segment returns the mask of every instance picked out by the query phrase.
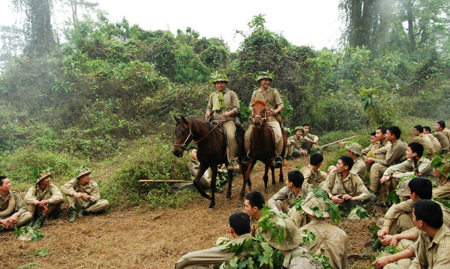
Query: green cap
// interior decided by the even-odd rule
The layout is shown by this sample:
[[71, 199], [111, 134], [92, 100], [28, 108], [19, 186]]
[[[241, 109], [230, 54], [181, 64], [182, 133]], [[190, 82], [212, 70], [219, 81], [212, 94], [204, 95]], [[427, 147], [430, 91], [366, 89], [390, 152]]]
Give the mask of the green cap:
[[407, 197], [405, 196], [410, 196], [409, 183], [411, 180], [411, 178], [406, 178], [400, 182], [396, 191], [396, 194], [400, 196]]
[[303, 132], [303, 126], [296, 126], [294, 129], [294, 133], [298, 130], [302, 130]]
[[268, 79], [272, 81], [273, 81], [274, 77], [274, 73], [273, 72], [265, 71], [259, 71], [254, 74], [255, 81], [256, 80], [258, 82], [263, 79]]
[[213, 73], [212, 73], [210, 77], [211, 78], [210, 81], [212, 83], [223, 82], [227, 82], [229, 81], [227, 75], [217, 72]]

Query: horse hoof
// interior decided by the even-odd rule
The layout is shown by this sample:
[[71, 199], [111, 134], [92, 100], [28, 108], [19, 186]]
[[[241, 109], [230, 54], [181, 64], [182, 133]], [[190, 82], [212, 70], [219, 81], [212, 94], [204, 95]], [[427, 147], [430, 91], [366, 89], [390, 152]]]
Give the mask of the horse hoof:
[[208, 211], [214, 211], [215, 207], [210, 207], [209, 206]]
[[268, 193], [269, 192], [268, 188], [265, 188], [264, 191], [264, 193]]
[[238, 207], [242, 207], [242, 202], [240, 201], [238, 201], [237, 204]]
[[252, 190], [251, 186], [248, 186], [248, 187], [249, 192], [253, 191]]
[[226, 201], [230, 201], [231, 199], [228, 197], [226, 197]]

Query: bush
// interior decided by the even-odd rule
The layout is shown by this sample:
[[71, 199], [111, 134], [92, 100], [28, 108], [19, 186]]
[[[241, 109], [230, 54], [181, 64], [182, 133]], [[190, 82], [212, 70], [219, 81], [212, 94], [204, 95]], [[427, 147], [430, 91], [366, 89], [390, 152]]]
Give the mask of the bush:
[[173, 192], [165, 183], [140, 183], [137, 181], [142, 179], [153, 180], [168, 180], [173, 179], [184, 180], [188, 180], [190, 176], [187, 166], [187, 154], [182, 158], [177, 158], [173, 155], [171, 146], [169, 142], [153, 137], [139, 141], [124, 153], [116, 157], [115, 159], [119, 167], [113, 174], [110, 180], [104, 182], [102, 191], [102, 195], [113, 204], [118, 205], [130, 205], [147, 204], [151, 207], [163, 207], [184, 205], [195, 197], [184, 192]]

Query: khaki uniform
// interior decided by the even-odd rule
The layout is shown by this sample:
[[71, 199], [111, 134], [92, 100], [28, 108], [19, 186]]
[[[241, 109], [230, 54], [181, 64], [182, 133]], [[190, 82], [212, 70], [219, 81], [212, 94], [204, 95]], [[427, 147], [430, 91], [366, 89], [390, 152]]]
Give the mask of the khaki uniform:
[[439, 180], [437, 188], [433, 188], [433, 198], [449, 199], [450, 197], [450, 181], [449, 179], [445, 179], [444, 181]]
[[432, 142], [429, 137], [425, 135], [423, 133], [419, 135], [414, 137], [413, 141], [422, 144], [426, 153], [430, 156], [433, 157], [435, 153], [434, 147]]
[[36, 206], [38, 202], [45, 200], [49, 201], [47, 212], [47, 216], [52, 214], [55, 209], [59, 207], [64, 200], [63, 196], [58, 187], [52, 184], [49, 185], [46, 189], [42, 191], [37, 184], [30, 188], [24, 198], [24, 200], [28, 205], [28, 210], [32, 215], [37, 217], [42, 214], [41, 210], [36, 211]]
[[448, 138], [450, 142], [450, 129], [446, 128], [445, 128], [441, 131], [447, 138], [447, 140]]
[[304, 139], [302, 143], [302, 148], [304, 148], [309, 152], [307, 153], [312, 153], [317, 152], [320, 148], [317, 144], [318, 140], [319, 140], [318, 136], [307, 133], [309, 134], [304, 135]]
[[330, 264], [333, 268], [338, 269], [345, 269], [347, 265], [348, 242], [348, 238], [345, 232], [341, 229], [336, 226], [331, 224], [324, 220], [312, 220], [311, 222], [304, 226], [300, 228], [300, 231], [308, 230], [309, 232], [313, 232], [316, 236], [314, 242], [303, 246], [308, 250], [314, 255], [320, 254], [325, 256], [329, 258]]
[[382, 160], [383, 159], [375, 159], [375, 163], [372, 166], [370, 170], [370, 187], [372, 191], [377, 192], [380, 185], [380, 180], [385, 170], [389, 167], [395, 164], [403, 162], [406, 158], [406, 153], [407, 147], [405, 143], [399, 139], [398, 139], [387, 149], [386, 158]]
[[222, 120], [222, 112], [235, 111], [236, 114], [227, 118], [223, 123], [222, 127], [226, 130], [227, 136], [227, 140], [229, 153], [228, 155], [229, 161], [237, 160], [238, 147], [235, 135], [236, 131], [235, 117], [239, 112], [240, 105], [239, 104], [239, 100], [237, 94], [229, 89], [225, 88], [223, 91], [224, 104], [225, 110], [220, 110], [212, 111], [213, 108], [219, 97], [219, 92], [217, 91], [213, 92], [210, 96], [207, 107], [207, 112], [213, 112], [214, 121], [218, 121]]
[[450, 142], [446, 135], [441, 132], [436, 132], [432, 134], [435, 136], [438, 140], [441, 146], [442, 153], [445, 153], [449, 151], [450, 143]]
[[[191, 159], [188, 164], [191, 176], [191, 180], [194, 180], [197, 174], [199, 169], [200, 163], [198, 160], [193, 160]], [[204, 189], [208, 189], [210, 188], [210, 184], [207, 179], [211, 180], [211, 176], [212, 172], [210, 168], [208, 168], [200, 179], [200, 183], [203, 188]]]
[[367, 155], [369, 155], [373, 154], [374, 156], [372, 157], [379, 159], [384, 159], [385, 157], [385, 151], [384, 153], [380, 152], [380, 154], [376, 155], [375, 156], [375, 152], [379, 152], [378, 151], [382, 146], [382, 144], [378, 141], [373, 144], [371, 144], [367, 147], [362, 150], [361, 152], [361, 156], [363, 159], [364, 161], [367, 157], [371, 157]]
[[304, 178], [304, 182], [302, 186], [303, 189], [308, 188], [309, 183], [311, 186], [312, 184], [312, 188], [321, 187], [326, 179], [327, 177], [327, 173], [319, 170], [313, 170], [309, 164], [307, 167], [304, 167], [299, 171], [303, 174]]
[[[409, 159], [408, 159], [403, 162], [389, 167], [385, 171], [382, 175], [390, 175], [394, 173], [395, 172], [400, 172], [393, 175], [395, 178], [400, 179], [406, 176], [414, 175], [414, 164], [413, 160]], [[419, 173], [424, 177], [431, 178], [429, 177], [434, 177], [433, 170], [430, 164], [431, 162], [430, 160], [423, 157], [421, 158], [420, 158], [417, 164], [418, 166]]]
[[[408, 200], [391, 206], [385, 215], [383, 226], [390, 226], [389, 234], [394, 235], [408, 230], [415, 227], [415, 225], [412, 218], [412, 214], [414, 203], [411, 198]], [[450, 209], [444, 205], [436, 201], [439, 204], [443, 212], [443, 220], [445, 226], [450, 227]]]
[[423, 134], [429, 138], [433, 145], [433, 146], [435, 153], [440, 153], [438, 154], [442, 153], [442, 150], [441, 145], [438, 139], [430, 133], [426, 133], [428, 134]]
[[318, 268], [313, 264], [312, 259], [312, 257], [305, 248], [299, 247], [292, 250], [286, 252], [284, 260], [283, 263], [283, 267], [289, 269], [313, 269]]
[[[415, 244], [408, 249], [412, 250], [415, 254], [415, 257], [408, 269], [445, 269], [450, 268], [450, 232], [449, 228], [443, 225], [438, 231], [433, 239], [423, 231], [419, 231], [419, 237]], [[406, 268], [399, 265], [393, 264], [389, 264], [384, 268], [388, 269], [399, 268]]]
[[336, 195], [341, 195], [348, 194], [353, 197], [357, 198], [357, 201], [346, 201], [338, 206], [342, 209], [348, 210], [359, 204], [362, 205], [370, 205], [376, 201], [376, 196], [370, 193], [359, 176], [351, 172], [350, 171], [346, 178], [342, 178], [342, 174], [338, 174], [337, 170], [333, 170], [328, 175], [322, 187], [328, 194], [330, 198]]
[[374, 152], [375, 158], [375, 159], [379, 159], [383, 160], [386, 159], [387, 152], [391, 146], [391, 143], [389, 141], [385, 140], [383, 143], [379, 142], [376, 143], [380, 143], [380, 147]]
[[[20, 197], [17, 192], [11, 191], [6, 195], [5, 201], [0, 194], [0, 219], [7, 219], [17, 212], [19, 212], [22, 214], [18, 218], [18, 222], [12, 228], [16, 227], [20, 227], [24, 225], [29, 222], [32, 218], [31, 212], [28, 212], [23, 201]], [[0, 224], [0, 231], [6, 227]]]
[[305, 139], [301, 136], [293, 135], [294, 136], [290, 136], [287, 141], [287, 151], [286, 156], [292, 156], [293, 151], [294, 152], [299, 152], [297, 153], [301, 154], [301, 151], [307, 151], [307, 150], [302, 148], [302, 144], [304, 140]]
[[[210, 268], [209, 265], [219, 265], [224, 262], [231, 260], [235, 255], [234, 253], [226, 249], [228, 245], [233, 244], [241, 244], [245, 240], [251, 240], [254, 238], [248, 233], [242, 235], [235, 239], [230, 240], [222, 245], [218, 245], [208, 249], [190, 252], [182, 256], [177, 262], [174, 267], [176, 269], [183, 269], [181, 268], [190, 269], [204, 269]], [[223, 238], [219, 238], [218, 242], [223, 242]], [[244, 254], [240, 255], [244, 257]]]
[[300, 227], [306, 224], [307, 219], [304, 211], [297, 211], [295, 207], [295, 202], [298, 198], [305, 197], [312, 190], [309, 188], [303, 188], [296, 197], [293, 190], [286, 186], [285, 186], [269, 199], [268, 204], [269, 207], [278, 209], [279, 211], [287, 214], [291, 220], [293, 220], [297, 227]]
[[354, 159], [354, 163], [350, 172], [352, 172], [356, 174], [362, 178], [366, 173], [367, 171], [367, 167], [364, 161], [361, 157], [358, 157], [355, 161]]
[[[252, 95], [251, 102], [249, 106], [251, 109], [253, 106], [253, 99], [264, 99], [269, 98], [266, 105], [267, 111], [271, 109], [276, 109], [283, 105], [280, 95], [277, 89], [269, 87], [266, 92], [262, 92], [261, 89], [255, 90]], [[273, 115], [268, 118], [267, 124], [271, 127], [274, 133], [275, 139], [275, 151], [277, 156], [282, 154], [283, 146], [283, 138], [280, 124]], [[250, 146], [250, 139], [254, 126], [250, 125], [245, 134], [245, 148], [246, 152], [249, 152]]]
[[[85, 185], [81, 185], [78, 179], [73, 179], [68, 182], [61, 187], [61, 190], [66, 196], [67, 201], [70, 207], [74, 208], [78, 210], [82, 208], [82, 206], [89, 202], [93, 204], [85, 210], [89, 213], [101, 212], [109, 208], [110, 205], [107, 199], [100, 199], [100, 193], [99, 188], [96, 182], [91, 181]], [[73, 197], [74, 192], [81, 193], [85, 193], [90, 196], [88, 200], [81, 198], [77, 198]]]

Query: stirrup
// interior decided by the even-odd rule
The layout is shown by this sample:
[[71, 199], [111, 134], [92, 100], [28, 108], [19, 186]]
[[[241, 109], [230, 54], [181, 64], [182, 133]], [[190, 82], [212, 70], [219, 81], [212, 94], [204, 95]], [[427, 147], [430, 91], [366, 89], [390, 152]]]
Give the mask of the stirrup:
[[250, 159], [249, 155], [247, 155], [242, 159], [242, 163], [245, 164], [249, 164], [247, 163], [251, 160]]
[[279, 168], [281, 167], [283, 163], [283, 159], [282, 157], [278, 155], [278, 156], [275, 157], [275, 168]]

